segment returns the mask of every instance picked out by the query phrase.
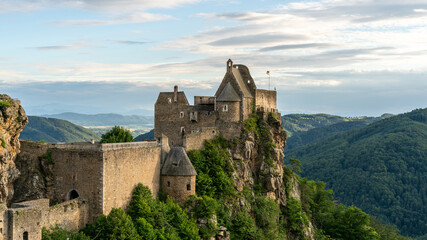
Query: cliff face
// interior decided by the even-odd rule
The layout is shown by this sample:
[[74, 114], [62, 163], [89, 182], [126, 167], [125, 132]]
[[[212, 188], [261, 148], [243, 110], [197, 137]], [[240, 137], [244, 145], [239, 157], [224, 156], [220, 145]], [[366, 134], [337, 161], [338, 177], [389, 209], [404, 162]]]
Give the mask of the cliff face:
[[19, 176], [19, 172], [15, 166], [15, 162], [14, 161], [20, 149], [19, 135], [28, 122], [28, 118], [24, 110], [20, 104], [20, 100], [14, 100], [6, 94], [0, 94], [0, 139], [1, 143], [0, 152], [0, 203], [9, 203], [13, 195], [13, 181]]
[[[258, 113], [245, 122], [244, 131], [241, 137], [243, 144], [239, 145], [234, 149], [230, 149], [230, 153], [234, 161], [235, 170], [233, 174], [233, 179], [238, 191], [242, 192], [244, 187], [248, 187], [255, 192], [260, 192], [270, 198], [275, 200], [281, 207], [285, 207], [289, 198], [295, 199], [299, 201], [301, 200], [299, 184], [292, 172], [284, 166], [284, 157], [283, 150], [286, 145], [286, 132], [281, 124], [280, 115], [273, 113]], [[303, 234], [306, 239], [314, 239], [314, 229], [311, 223], [302, 224]], [[240, 199], [240, 204], [248, 207], [244, 199]]]

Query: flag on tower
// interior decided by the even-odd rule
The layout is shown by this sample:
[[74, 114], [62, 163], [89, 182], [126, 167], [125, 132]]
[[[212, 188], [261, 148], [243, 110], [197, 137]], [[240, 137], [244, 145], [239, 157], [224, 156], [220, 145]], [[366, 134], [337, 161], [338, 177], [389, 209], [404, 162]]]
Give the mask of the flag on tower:
[[266, 74], [269, 75], [270, 75], [270, 71], [267, 71]]

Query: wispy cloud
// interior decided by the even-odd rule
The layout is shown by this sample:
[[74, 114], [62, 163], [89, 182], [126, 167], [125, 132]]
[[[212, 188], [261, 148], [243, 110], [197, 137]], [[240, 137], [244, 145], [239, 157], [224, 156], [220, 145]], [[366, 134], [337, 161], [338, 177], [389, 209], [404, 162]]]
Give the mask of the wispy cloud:
[[64, 26], [68, 25], [75, 26], [91, 26], [112, 25], [123, 24], [140, 23], [173, 19], [173, 17], [169, 15], [159, 14], [155, 14], [143, 12], [136, 12], [138, 13], [127, 14], [114, 17], [112, 19], [98, 20], [64, 20], [60, 21], [50, 22], [50, 24], [60, 26]]
[[98, 12], [119, 13], [132, 12], [151, 9], [162, 8], [174, 8], [186, 4], [198, 2], [200, 0], [160, 0], [162, 1], [154, 0], [124, 0], [120, 1], [114, 0], [80, 0], [78, 1], [68, 0], [0, 0], [0, 13], [13, 12], [26, 12], [47, 9], [51, 9], [55, 7], [66, 7], [70, 8], [81, 9]]
[[149, 42], [143, 41], [136, 41], [124, 40], [112, 39], [111, 41], [118, 43], [124, 44], [135, 45], [147, 44]]
[[328, 48], [332, 47], [337, 46], [337, 44], [321, 43], [306, 43], [302, 44], [287, 44], [274, 46], [270, 47], [266, 47], [259, 49], [260, 52], [275, 51], [281, 50], [298, 49], [317, 48]]
[[87, 41], [80, 41], [67, 45], [53, 45], [45, 46], [33, 47], [33, 49], [35, 49], [45, 51], [65, 50], [69, 50], [80, 49], [88, 47], [88, 45]]

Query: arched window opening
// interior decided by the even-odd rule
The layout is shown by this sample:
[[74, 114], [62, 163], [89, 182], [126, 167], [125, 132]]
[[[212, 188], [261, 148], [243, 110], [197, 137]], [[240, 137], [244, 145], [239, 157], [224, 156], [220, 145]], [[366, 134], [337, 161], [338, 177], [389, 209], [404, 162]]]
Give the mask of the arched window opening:
[[27, 231], [23, 233], [23, 240], [29, 240], [29, 235]]
[[191, 189], [191, 184], [187, 184], [187, 190], [190, 191]]
[[79, 197], [79, 195], [77, 191], [73, 189], [74, 190], [70, 191], [68, 200], [71, 200]]

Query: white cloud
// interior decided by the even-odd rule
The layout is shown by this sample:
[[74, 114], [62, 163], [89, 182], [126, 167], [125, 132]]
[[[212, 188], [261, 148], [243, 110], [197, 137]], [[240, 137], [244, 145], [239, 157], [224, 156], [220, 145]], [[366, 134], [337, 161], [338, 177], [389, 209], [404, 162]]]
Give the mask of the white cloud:
[[91, 26], [110, 25], [123, 24], [136, 23], [140, 23], [173, 19], [173, 17], [168, 15], [160, 14], [156, 14], [141, 12], [136, 12], [138, 13], [126, 14], [122, 15], [113, 17], [112, 19], [102, 20], [66, 20], [53, 22], [49, 23], [53, 25], [64, 26], [68, 25], [79, 26]]

